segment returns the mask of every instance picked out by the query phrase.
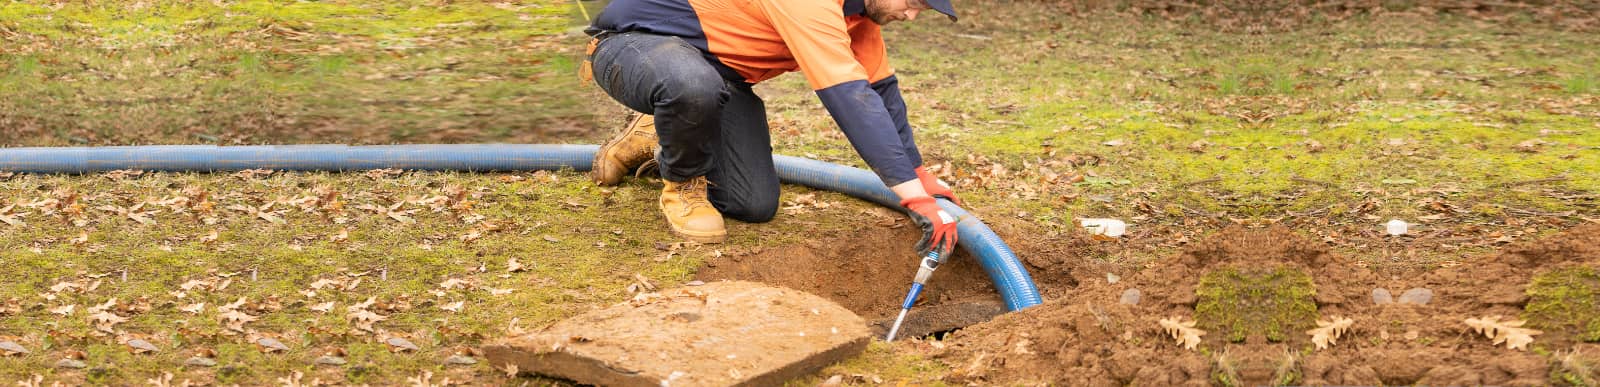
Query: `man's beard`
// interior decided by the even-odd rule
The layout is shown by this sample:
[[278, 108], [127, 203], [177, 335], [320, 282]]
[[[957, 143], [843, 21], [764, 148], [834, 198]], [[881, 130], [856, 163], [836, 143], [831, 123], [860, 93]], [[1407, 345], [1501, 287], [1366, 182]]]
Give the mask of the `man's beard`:
[[869, 3], [866, 8], [865, 12], [866, 16], [876, 24], [880, 25], [884, 25], [895, 20], [891, 16], [888, 12], [883, 11], [879, 9], [874, 8], [874, 4]]

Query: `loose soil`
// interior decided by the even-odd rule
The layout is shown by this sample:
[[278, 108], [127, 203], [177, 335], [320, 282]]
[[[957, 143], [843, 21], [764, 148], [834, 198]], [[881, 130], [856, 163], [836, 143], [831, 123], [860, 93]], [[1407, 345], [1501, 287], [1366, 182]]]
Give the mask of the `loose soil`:
[[[730, 253], [708, 260], [696, 275], [696, 279], [708, 282], [718, 280], [747, 280], [791, 288], [818, 295], [839, 303], [869, 321], [893, 318], [898, 311], [920, 261], [912, 245], [921, 232], [901, 219], [893, 225], [868, 227], [843, 235], [821, 235], [802, 244], [760, 249], [756, 251]], [[1000, 300], [989, 278], [973, 256], [958, 250], [936, 271], [914, 310], [949, 303]]]
[[[1406, 277], [1384, 277], [1356, 265], [1355, 259], [1334, 254], [1321, 244], [1300, 237], [1284, 227], [1250, 229], [1236, 226], [1188, 247], [1182, 254], [1112, 284], [1105, 281], [1083, 281], [1072, 291], [1045, 304], [958, 331], [945, 341], [914, 344], [954, 368], [947, 381], [989, 384], [1131, 385], [1258, 385], [1264, 384], [1347, 385], [1408, 384], [1445, 385], [1549, 385], [1553, 376], [1567, 371], [1560, 361], [1538, 353], [1593, 355], [1600, 346], [1575, 340], [1576, 329], [1553, 328], [1535, 337], [1532, 351], [1510, 350], [1468, 329], [1463, 319], [1497, 315], [1518, 318], [1529, 299], [1524, 289], [1534, 276], [1554, 269], [1575, 266], [1600, 267], [1600, 225], [1589, 224], [1541, 241], [1509, 246], [1501, 252], [1460, 265]], [[1196, 293], [1201, 277], [1222, 270], [1286, 270], [1302, 271], [1313, 279], [1315, 293], [1309, 296], [1322, 320], [1342, 315], [1356, 322], [1330, 349], [1316, 350], [1304, 330], [1316, 327], [1307, 321], [1289, 321], [1288, 333], [1275, 341], [1255, 331], [1236, 341], [1217, 327], [1227, 322], [1199, 320], [1199, 327], [1208, 330], [1197, 350], [1184, 350], [1158, 326], [1158, 320], [1169, 316], [1193, 320], [1197, 306], [1206, 303]], [[1409, 288], [1430, 288], [1435, 295], [1429, 304], [1376, 304], [1370, 294], [1379, 287], [1398, 295]], [[1267, 300], [1266, 305], [1247, 305], [1242, 312], [1282, 310], [1284, 300]], [[1118, 303], [1126, 289], [1139, 289], [1143, 297], [1135, 306]]]
[[[1386, 257], [1348, 257], [1279, 225], [1256, 229], [1236, 225], [1185, 247], [1177, 256], [1147, 264], [1146, 269], [1109, 281], [1105, 273], [1127, 271], [1087, 257], [1113, 256], [1120, 242], [1097, 241], [1081, 233], [1009, 238], [1048, 302], [1018, 313], [998, 314], [997, 299], [988, 278], [972, 257], [960, 252], [938, 272], [907, 324], [913, 342], [906, 347], [938, 359], [952, 368], [945, 380], [952, 383], [1087, 385], [1324, 385], [1433, 384], [1458, 385], [1539, 385], [1574, 383], [1561, 378], [1573, 361], [1594, 364], [1600, 345], [1582, 340], [1582, 327], [1543, 327], [1529, 350], [1511, 350], [1471, 330], [1462, 320], [1497, 315], [1519, 320], [1530, 299], [1527, 288], [1536, 276], [1563, 268], [1600, 268], [1600, 224], [1586, 224], [1543, 240], [1510, 245], [1495, 253], [1452, 266], [1402, 273], [1371, 271], [1361, 264]], [[876, 227], [848, 235], [821, 235], [804, 244], [729, 255], [709, 261], [697, 274], [701, 280], [735, 279], [756, 281], [794, 288], [826, 297], [867, 318], [879, 336], [896, 312], [915, 267], [915, 256], [906, 242], [917, 237], [911, 227]], [[1195, 322], [1207, 332], [1196, 350], [1182, 349], [1157, 323], [1168, 316]], [[1355, 322], [1330, 348], [1317, 350], [1306, 331], [1334, 317], [1348, 317]], [[1407, 289], [1429, 289], [1434, 296], [1427, 304], [1376, 303], [1372, 293], [1381, 287], [1397, 301]], [[1302, 295], [1275, 291], [1288, 285], [1257, 280], [1307, 277], [1312, 282]], [[1031, 235], [1025, 227], [1003, 219], [992, 225], [1003, 235]], [[1140, 299], [1132, 305], [1119, 302], [1130, 289], [1138, 289]], [[937, 331], [950, 333], [942, 342], [924, 336]], [[1197, 314], [1208, 302], [1221, 313]], [[1211, 278], [1212, 288], [1201, 288], [1202, 278]]]

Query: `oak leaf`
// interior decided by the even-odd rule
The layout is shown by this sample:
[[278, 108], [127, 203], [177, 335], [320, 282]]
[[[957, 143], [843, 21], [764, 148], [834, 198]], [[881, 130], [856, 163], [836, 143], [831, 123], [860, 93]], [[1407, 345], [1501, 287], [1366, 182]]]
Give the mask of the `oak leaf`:
[[1481, 318], [1467, 318], [1464, 323], [1485, 337], [1493, 339], [1492, 343], [1496, 345], [1503, 343], [1510, 349], [1524, 350], [1533, 340], [1532, 336], [1542, 334], [1542, 331], [1520, 327], [1527, 322], [1522, 320], [1499, 321], [1502, 316], [1495, 315]]
[[1315, 322], [1319, 327], [1305, 332], [1313, 337], [1311, 339], [1317, 349], [1325, 349], [1335, 344], [1345, 331], [1346, 332], [1353, 323], [1353, 320], [1345, 317], [1335, 317], [1330, 321], [1319, 320]]
[[1200, 337], [1207, 333], [1203, 330], [1194, 327], [1197, 321], [1182, 322], [1180, 317], [1166, 319], [1162, 319], [1158, 322], [1163, 329], [1177, 341], [1177, 344], [1181, 345], [1186, 349], [1194, 350], [1201, 340]]

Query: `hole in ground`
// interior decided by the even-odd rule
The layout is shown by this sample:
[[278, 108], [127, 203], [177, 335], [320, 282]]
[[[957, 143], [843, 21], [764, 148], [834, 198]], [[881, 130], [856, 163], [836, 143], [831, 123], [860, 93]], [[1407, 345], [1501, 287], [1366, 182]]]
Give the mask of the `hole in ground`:
[[[709, 259], [697, 272], [695, 279], [704, 281], [729, 280], [755, 281], [804, 291], [832, 300], [873, 323], [873, 327], [884, 332], [897, 314], [920, 261], [911, 245], [920, 237], [920, 231], [912, 227], [889, 228], [868, 226], [842, 235], [821, 235], [801, 244], [763, 248], [758, 251], [729, 254]], [[986, 302], [1004, 309], [998, 294], [987, 275], [973, 256], [959, 250], [934, 273], [908, 318], [930, 314], [934, 307], [947, 304]], [[997, 314], [985, 314], [985, 318], [973, 321], [969, 318], [958, 319], [972, 323], [985, 321]], [[922, 332], [926, 333], [952, 328], [946, 327]]]

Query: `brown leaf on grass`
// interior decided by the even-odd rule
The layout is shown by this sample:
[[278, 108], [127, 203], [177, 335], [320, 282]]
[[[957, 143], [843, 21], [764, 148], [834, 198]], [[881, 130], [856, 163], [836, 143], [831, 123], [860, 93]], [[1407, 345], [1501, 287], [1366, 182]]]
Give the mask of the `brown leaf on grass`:
[[1175, 317], [1173, 318], [1162, 319], [1158, 322], [1162, 328], [1185, 349], [1194, 350], [1201, 341], [1200, 336], [1206, 335], [1206, 332], [1195, 327], [1196, 321], [1181, 322], [1182, 317]]
[[1528, 328], [1520, 328], [1527, 322], [1523, 320], [1500, 321], [1500, 315], [1478, 318], [1468, 318], [1463, 322], [1477, 332], [1493, 340], [1492, 343], [1496, 345], [1505, 343], [1508, 349], [1525, 350], [1527, 345], [1533, 341], [1533, 336], [1542, 334], [1542, 331]]
[[358, 329], [369, 333], [375, 331], [373, 324], [379, 322], [386, 320], [387, 316], [382, 315], [363, 309], [354, 309], [346, 316]]
[[439, 309], [451, 312], [460, 312], [464, 306], [464, 301], [457, 301], [455, 302], [441, 305]]
[[386, 168], [384, 169], [376, 169], [367, 171], [363, 174], [368, 178], [377, 179], [393, 178], [399, 176], [405, 172], [403, 170], [390, 168]]
[[310, 306], [309, 309], [313, 311], [324, 313], [330, 312], [334, 308], [335, 302], [333, 301], [329, 301], [327, 302], [321, 303]]
[[490, 288], [489, 291], [492, 296], [499, 296], [509, 294], [515, 290], [511, 288], [500, 289], [494, 288]]
[[327, 287], [333, 286], [338, 287], [341, 283], [337, 281], [325, 278], [320, 278], [309, 285], [312, 290], [321, 290]]
[[93, 313], [89, 316], [90, 322], [99, 330], [108, 333], [115, 333], [114, 325], [122, 323], [128, 320], [109, 311], [102, 310], [98, 312]]
[[336, 243], [342, 243], [348, 241], [349, 235], [349, 229], [347, 226], [346, 228], [342, 228], [339, 232], [332, 235], [329, 238], [330, 241]]
[[400, 352], [406, 352], [419, 351], [420, 347], [403, 337], [390, 337], [383, 339], [384, 343], [388, 345], [391, 352], [399, 353]]
[[247, 297], [242, 296], [234, 302], [220, 306], [219, 305], [217, 309], [222, 312], [234, 311], [235, 310], [247, 303]]
[[150, 216], [150, 212], [143, 210], [144, 202], [140, 202], [131, 207], [122, 207], [111, 205], [106, 205], [95, 208], [97, 209], [117, 214], [120, 217], [125, 217], [142, 224], [149, 225], [155, 224], [155, 221]]
[[53, 314], [64, 316], [70, 316], [74, 311], [76, 307], [76, 304], [69, 304], [49, 309], [48, 311]]
[[249, 169], [243, 170], [231, 174], [231, 176], [243, 180], [249, 180], [269, 177], [274, 174], [274, 170], [268, 169]]
[[[226, 312], [219, 315], [222, 324], [229, 329], [236, 332], [245, 332], [243, 325], [257, 320], [258, 317], [247, 314], [235, 309], [231, 309]], [[223, 309], [219, 307], [219, 310]]]
[[81, 291], [85, 286], [80, 281], [61, 281], [49, 287], [51, 293], [60, 293], [67, 290]]
[[270, 210], [277, 202], [269, 201], [258, 207], [237, 204], [228, 206], [227, 209], [243, 212], [254, 218], [258, 218], [272, 223], [281, 224], [287, 223], [281, 216], [282, 210], [276, 211]]
[[0, 221], [8, 225], [18, 227], [26, 226], [26, 223], [21, 219], [25, 214], [14, 212], [16, 204], [12, 204], [0, 209]]
[[528, 268], [522, 264], [514, 257], [510, 257], [507, 261], [507, 267], [506, 271], [509, 273], [514, 273], [524, 271]]
[[203, 302], [187, 305], [179, 308], [180, 311], [192, 314], [198, 314], [202, 312], [206, 303]]
[[125, 169], [123, 170], [116, 170], [102, 173], [101, 176], [114, 181], [120, 181], [124, 180], [135, 179], [145, 174], [143, 170]]
[[124, 343], [132, 354], [141, 354], [159, 352], [159, 347], [156, 346], [148, 341], [142, 339], [132, 338], [134, 339], [129, 339]]
[[290, 348], [276, 338], [268, 337], [260, 337], [251, 341], [257, 345], [259, 351], [263, 353], [285, 352], [289, 350]]
[[1518, 151], [1528, 153], [1539, 153], [1542, 149], [1543, 145], [1548, 144], [1548, 142], [1538, 139], [1531, 139], [1517, 143], [1514, 148]]
[[209, 245], [217, 241], [220, 236], [220, 232], [216, 230], [212, 230], [197, 239], [203, 244]]
[[1334, 317], [1332, 321], [1316, 320], [1317, 328], [1309, 330], [1305, 333], [1312, 336], [1311, 340], [1315, 345], [1317, 349], [1325, 349], [1335, 344], [1342, 334], [1348, 330], [1353, 323], [1353, 320], [1345, 317]]
[[439, 286], [444, 289], [455, 289], [457, 288], [470, 290], [476, 287], [468, 281], [455, 278], [451, 278], [444, 281]]

